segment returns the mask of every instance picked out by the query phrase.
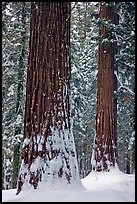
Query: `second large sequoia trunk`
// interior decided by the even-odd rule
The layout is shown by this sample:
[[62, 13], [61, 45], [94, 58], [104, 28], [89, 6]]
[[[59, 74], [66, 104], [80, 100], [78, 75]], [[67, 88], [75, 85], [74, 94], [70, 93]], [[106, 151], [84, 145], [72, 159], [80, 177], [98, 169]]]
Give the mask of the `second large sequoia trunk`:
[[114, 73], [114, 57], [116, 46], [115, 38], [112, 33], [113, 25], [116, 25], [118, 22], [118, 17], [116, 12], [111, 5], [111, 2], [108, 3], [102, 2], [100, 4], [100, 17], [101, 23], [100, 21], [99, 35], [100, 39], [99, 48], [99, 54], [98, 77], [98, 83], [97, 100], [97, 104], [96, 127], [96, 134], [93, 154], [92, 157], [92, 169], [95, 169], [97, 171], [108, 171], [110, 166], [115, 166], [116, 160], [116, 99], [115, 95], [116, 89], [116, 79]]

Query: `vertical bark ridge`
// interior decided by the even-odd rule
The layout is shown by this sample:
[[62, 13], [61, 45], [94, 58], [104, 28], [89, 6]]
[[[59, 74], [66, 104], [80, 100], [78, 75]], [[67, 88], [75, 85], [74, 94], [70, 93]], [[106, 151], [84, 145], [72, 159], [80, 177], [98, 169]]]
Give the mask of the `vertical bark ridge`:
[[[116, 160], [116, 143], [115, 145], [116, 137], [116, 103], [115, 99], [114, 92], [116, 89], [116, 83], [114, 73], [114, 60], [115, 48], [115, 43], [111, 42], [112, 37], [112, 33], [111, 32], [107, 27], [102, 24], [101, 23], [99, 30], [99, 35], [101, 38], [105, 38], [109, 40], [109, 44], [99, 42], [99, 53], [98, 57], [99, 57], [98, 80], [97, 104], [96, 126], [95, 149], [95, 155], [93, 159], [97, 165], [93, 165], [96, 170], [98, 171], [109, 170], [109, 166], [111, 165], [115, 166]], [[115, 24], [119, 23], [116, 21], [117, 17], [116, 11], [111, 7], [107, 7], [104, 3], [106, 2], [101, 2], [100, 5], [100, 19], [109, 21], [114, 24]]]
[[[24, 139], [22, 150], [22, 164], [18, 180], [18, 188], [17, 193], [19, 193], [24, 182], [28, 182], [36, 188], [37, 188], [39, 181], [46, 181], [50, 177], [52, 178], [61, 177], [69, 183], [73, 177], [77, 177], [78, 172], [77, 170], [73, 136], [72, 134], [70, 120], [70, 61], [69, 57], [70, 35], [70, 2], [33, 2], [31, 10], [30, 39], [30, 51], [28, 63], [28, 71], [27, 80], [25, 120]], [[59, 168], [55, 165], [58, 160]], [[53, 165], [55, 166], [55, 170], [53, 172]], [[41, 165], [38, 165], [37, 162], [41, 162]], [[68, 159], [73, 158], [73, 162]], [[24, 174], [23, 169], [27, 172]], [[28, 181], [26, 176], [28, 176]]]

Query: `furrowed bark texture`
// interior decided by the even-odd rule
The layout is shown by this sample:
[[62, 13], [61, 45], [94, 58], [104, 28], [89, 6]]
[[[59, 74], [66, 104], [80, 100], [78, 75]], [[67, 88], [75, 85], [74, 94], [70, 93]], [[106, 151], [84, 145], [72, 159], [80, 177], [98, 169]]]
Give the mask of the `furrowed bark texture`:
[[[115, 92], [117, 87], [116, 84], [116, 79], [114, 73], [114, 57], [116, 46], [116, 42], [111, 41], [112, 37], [112, 35], [111, 30], [108, 30], [108, 29], [105, 25], [101, 24], [99, 30], [99, 35], [101, 38], [105, 38], [109, 40], [108, 44], [101, 42], [99, 44], [99, 54], [98, 77], [98, 83], [97, 100], [97, 104], [96, 127], [96, 132], [94, 152], [94, 159], [93, 157], [94, 162], [93, 169], [96, 169], [98, 171], [107, 171], [109, 170], [109, 166], [111, 165], [115, 166], [116, 160], [116, 101]], [[102, 20], [106, 20], [111, 24], [117, 24], [118, 18], [117, 14], [115, 12], [112, 7], [107, 7], [102, 1], [100, 4], [100, 19]]]
[[[26, 97], [25, 122], [24, 125], [24, 141], [21, 154], [22, 158], [22, 164], [18, 179], [18, 186], [17, 195], [21, 190], [24, 182], [28, 182], [37, 188], [39, 181], [47, 181], [48, 177], [56, 178], [58, 177], [62, 177], [67, 180], [68, 183], [71, 183], [71, 180], [74, 176], [71, 165], [70, 158], [76, 158], [73, 137], [71, 130], [70, 111], [70, 61], [69, 57], [70, 35], [70, 2], [36, 2], [32, 3], [31, 12], [30, 37], [30, 45], [28, 67]], [[73, 165], [75, 169], [75, 173], [77, 176], [77, 163], [74, 161]], [[40, 162], [40, 165], [36, 164]], [[29, 175], [27, 180], [27, 175]]]

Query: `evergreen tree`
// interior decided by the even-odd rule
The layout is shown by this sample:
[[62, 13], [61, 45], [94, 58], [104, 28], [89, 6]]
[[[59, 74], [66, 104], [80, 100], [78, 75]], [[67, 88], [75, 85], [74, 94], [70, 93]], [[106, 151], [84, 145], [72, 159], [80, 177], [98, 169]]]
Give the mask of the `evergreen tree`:
[[19, 168], [20, 162], [19, 164], [20, 158], [19, 152], [20, 150], [20, 137], [22, 137], [23, 124], [24, 102], [24, 96], [23, 98], [24, 93], [23, 91], [25, 74], [26, 68], [26, 47], [27, 41], [26, 43], [27, 37], [27, 30], [26, 32], [27, 26], [26, 20], [27, 18], [27, 14], [26, 16], [27, 8], [26, 10], [27, 5], [26, 2], [22, 2], [19, 6], [21, 6], [21, 22], [19, 23], [23, 24], [19, 26], [21, 26], [21, 46], [20, 55], [18, 61], [18, 82], [17, 86], [16, 113], [15, 133], [14, 140], [13, 157], [13, 162], [12, 181], [12, 188], [16, 188], [18, 174]]
[[77, 182], [79, 179], [73, 135], [71, 125], [70, 100], [70, 61], [69, 57], [70, 41], [70, 2], [36, 2], [31, 4], [30, 44], [29, 59], [27, 74], [26, 102], [25, 111], [24, 134], [22, 150], [21, 152], [22, 162], [21, 167], [19, 172], [17, 194], [21, 191], [24, 185], [33, 186], [35, 190], [41, 181], [50, 185], [54, 188], [58, 187], [59, 183], [57, 182], [70, 183]]
[[123, 172], [128, 173], [133, 173], [135, 166], [135, 2], [119, 2], [119, 24], [116, 29], [117, 45], [116, 65], [118, 68], [117, 74], [118, 84], [117, 96], [118, 100], [117, 112], [118, 116], [117, 117], [118, 121], [117, 128], [117, 137], [118, 143], [117, 141], [118, 151], [118, 159], [119, 167]]
[[91, 164], [92, 164], [92, 169], [98, 171], [109, 171], [111, 165], [114, 167], [117, 161], [116, 158], [116, 100], [115, 96], [116, 88], [116, 81], [114, 73], [114, 63], [115, 59], [114, 58], [116, 47], [115, 36], [113, 33], [113, 28], [118, 22], [118, 16], [115, 9], [115, 4], [110, 3], [106, 3], [100, 2], [100, 22], [99, 35], [100, 39], [99, 46], [99, 51], [98, 74], [98, 79], [97, 100], [97, 104], [96, 127], [96, 133], [94, 147]]
[[[15, 38], [14, 31], [14, 25], [12, 19], [13, 21], [12, 15], [13, 17], [12, 10], [12, 4], [10, 3], [4, 4], [4, 2], [3, 1], [3, 6], [2, 21], [3, 25], [2, 26], [2, 71], [3, 75], [2, 80], [2, 98], [3, 96], [2, 103], [2, 120], [3, 148], [3, 167], [4, 165], [3, 171], [4, 169], [3, 176], [3, 188], [7, 189], [11, 187], [12, 166], [12, 150], [11, 146], [14, 133], [15, 117], [15, 110], [16, 92], [16, 84], [17, 86], [16, 80], [17, 82], [16, 62], [13, 54], [15, 51], [13, 52], [14, 43], [15, 43], [12, 37], [14, 36]], [[7, 177], [7, 173], [8, 171], [8, 175]]]
[[[15, 143], [19, 143], [22, 136], [22, 126], [20, 126], [20, 134], [17, 135], [17, 123], [21, 125], [23, 121], [24, 103], [24, 97], [25, 95], [23, 91], [20, 95], [21, 97], [21, 102], [20, 106], [22, 110], [19, 117], [19, 111], [17, 111], [16, 103], [17, 99], [18, 85], [19, 83], [23, 83], [23, 87], [26, 78], [25, 74], [25, 70], [27, 59], [27, 55], [28, 51], [27, 44], [24, 46], [22, 43], [22, 36], [25, 35], [24, 43], [26, 43], [28, 39], [28, 22], [26, 22], [26, 27], [22, 22], [22, 12], [23, 2], [6, 2], [8, 3], [3, 2], [2, 21], [2, 79], [2, 123], [3, 129], [2, 127], [3, 143], [3, 161], [4, 169], [3, 175], [6, 179], [6, 168], [8, 168], [7, 164], [10, 164], [10, 170], [11, 174], [8, 173], [8, 178], [9, 182], [8, 188], [13, 187], [12, 182], [13, 184], [12, 177], [14, 173], [13, 167], [14, 166], [13, 155], [14, 147]], [[22, 81], [19, 82], [18, 79], [19, 72], [21, 72], [21, 68], [20, 63], [21, 56], [24, 58], [22, 60], [24, 64], [24, 72], [22, 69]], [[27, 19], [28, 19], [29, 7], [29, 3], [26, 3], [27, 5], [25, 9]], [[19, 157], [16, 161], [17, 165], [19, 162]], [[22, 50], [24, 50], [24, 55], [22, 56]], [[2, 182], [6, 182], [4, 178]], [[3, 183], [3, 189], [5, 185], [4, 183]], [[16, 177], [17, 180], [17, 174]], [[15, 136], [16, 133], [16, 138]]]
[[79, 169], [80, 177], [82, 178], [86, 176], [91, 168], [91, 154], [92, 148], [91, 144], [92, 144], [95, 132], [95, 124], [96, 98], [97, 76], [97, 46], [98, 48], [97, 40], [97, 36], [98, 26], [96, 22], [98, 11], [98, 4], [91, 2], [76, 2], [74, 6], [72, 4], [71, 21], [71, 50], [72, 78], [71, 82], [72, 98], [72, 108], [73, 126], [74, 136], [76, 144], [76, 148], [78, 160]]

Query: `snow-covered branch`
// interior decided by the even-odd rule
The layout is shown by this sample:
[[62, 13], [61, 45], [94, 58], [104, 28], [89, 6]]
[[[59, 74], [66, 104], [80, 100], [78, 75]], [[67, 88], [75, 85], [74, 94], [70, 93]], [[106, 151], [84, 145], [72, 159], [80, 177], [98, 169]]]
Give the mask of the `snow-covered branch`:
[[135, 95], [135, 93], [128, 87], [124, 85], [123, 84], [118, 77], [117, 72], [115, 69], [114, 73], [116, 77], [118, 82], [119, 82], [120, 86], [118, 89], [119, 90], [122, 88], [127, 90], [128, 91], [133, 95]]

